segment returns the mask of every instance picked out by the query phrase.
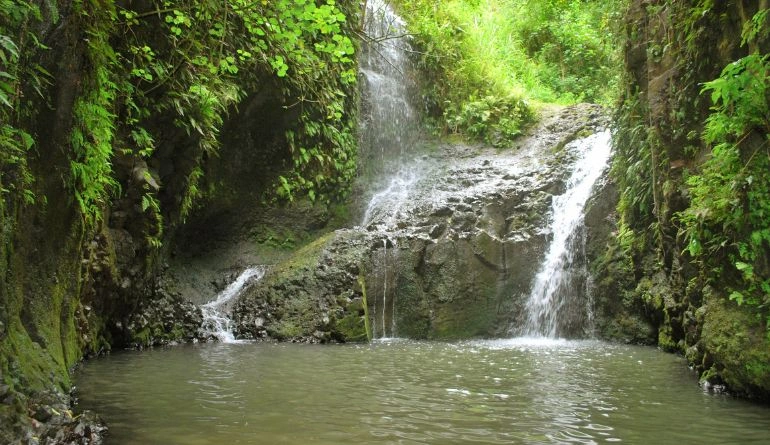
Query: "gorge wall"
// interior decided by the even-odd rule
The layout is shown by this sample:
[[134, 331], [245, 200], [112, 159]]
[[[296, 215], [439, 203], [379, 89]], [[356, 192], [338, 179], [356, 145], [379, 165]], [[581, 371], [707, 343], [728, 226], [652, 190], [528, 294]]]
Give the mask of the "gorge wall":
[[[180, 227], [205, 227], [212, 215], [255, 214], [258, 208], [312, 194], [322, 208], [343, 194], [355, 172], [356, 72], [354, 29], [358, 26], [359, 2], [343, 1], [319, 6], [280, 2], [210, 4], [193, 1], [153, 2], [9, 0], [1, 4], [0, 26], [0, 241], [0, 443], [24, 443], [50, 439], [65, 442], [91, 435], [90, 427], [79, 426], [68, 407], [71, 368], [83, 357], [126, 346], [140, 347], [194, 338], [201, 321], [200, 309], [182, 298], [173, 281], [161, 278], [175, 250], [193, 231], [181, 232]], [[274, 32], [279, 18], [286, 32]]]
[[[741, 123], [740, 92], [712, 104], [713, 89], [703, 92], [705, 83], [718, 78], [725, 67], [741, 67], [745, 56], [767, 54], [769, 43], [763, 16], [754, 14], [768, 7], [767, 1], [688, 1], [632, 1], [626, 20], [625, 68], [627, 80], [623, 101], [616, 117], [616, 155], [612, 176], [619, 194], [619, 223], [607, 249], [593, 253], [596, 291], [606, 311], [617, 313], [599, 327], [604, 337], [659, 345], [663, 349], [683, 353], [708, 385], [726, 385], [736, 392], [766, 399], [770, 393], [770, 347], [763, 293], [746, 280], [766, 280], [770, 240], [763, 235], [768, 219], [753, 217], [762, 201], [768, 172], [761, 162], [766, 162], [768, 146], [767, 103], [767, 68], [737, 68], [724, 78], [727, 85], [742, 76], [752, 79], [735, 88], [758, 101], [751, 112], [763, 117]], [[714, 134], [724, 130], [709, 126], [715, 115], [736, 131], [716, 141]], [[733, 154], [734, 168], [714, 149]], [[751, 267], [751, 276], [740, 271]], [[751, 176], [753, 168], [761, 173]]]

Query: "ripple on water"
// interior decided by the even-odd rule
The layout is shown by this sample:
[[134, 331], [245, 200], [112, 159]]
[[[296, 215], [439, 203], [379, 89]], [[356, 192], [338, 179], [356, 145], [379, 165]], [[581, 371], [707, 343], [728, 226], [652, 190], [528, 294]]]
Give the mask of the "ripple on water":
[[320, 347], [316, 346], [259, 344], [239, 345], [207, 344], [163, 350], [123, 353], [85, 363], [77, 377], [82, 407], [99, 411], [111, 426], [111, 441], [114, 445], [152, 443], [175, 444], [320, 444], [605, 443], [619, 441], [630, 443], [764, 443], [770, 426], [767, 409], [725, 397], [704, 395], [679, 358], [652, 349], [565, 340], [517, 339], [448, 344], [390, 340], [369, 345]]

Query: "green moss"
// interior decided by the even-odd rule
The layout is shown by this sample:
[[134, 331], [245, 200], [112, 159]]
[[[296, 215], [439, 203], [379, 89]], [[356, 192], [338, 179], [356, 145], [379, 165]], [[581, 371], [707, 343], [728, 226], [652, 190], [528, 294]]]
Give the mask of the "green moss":
[[366, 316], [359, 315], [358, 312], [354, 312], [347, 315], [341, 319], [335, 322], [334, 329], [340, 337], [340, 339], [346, 342], [367, 342], [370, 338], [370, 334], [367, 328]]
[[614, 314], [614, 317], [607, 322], [603, 323], [600, 330], [600, 334], [603, 339], [632, 344], [654, 345], [658, 340], [656, 333], [656, 329], [647, 321], [635, 314], [624, 311], [618, 314]]
[[289, 319], [284, 319], [268, 326], [267, 330], [271, 337], [280, 340], [288, 340], [300, 337], [306, 332], [295, 320]]
[[320, 237], [314, 241], [303, 247], [296, 252], [289, 258], [281, 263], [274, 269], [276, 274], [283, 275], [304, 268], [310, 268], [316, 265], [319, 260], [322, 251], [334, 237], [334, 233], [329, 233]]
[[371, 327], [370, 322], [370, 316], [369, 312], [365, 278], [363, 275], [359, 275], [358, 279], [358, 283], [361, 289], [362, 297], [362, 303], [364, 314], [364, 323], [366, 334], [367, 341], [371, 341], [373, 336]]
[[672, 337], [671, 330], [670, 326], [667, 325], [660, 328], [658, 334], [658, 346], [665, 351], [672, 352], [676, 352], [681, 349]]
[[720, 378], [733, 390], [746, 393], [770, 395], [770, 344], [765, 334], [764, 323], [753, 314], [750, 308], [741, 307], [722, 298], [709, 294], [702, 334], [702, 341], [707, 352], [711, 357]]

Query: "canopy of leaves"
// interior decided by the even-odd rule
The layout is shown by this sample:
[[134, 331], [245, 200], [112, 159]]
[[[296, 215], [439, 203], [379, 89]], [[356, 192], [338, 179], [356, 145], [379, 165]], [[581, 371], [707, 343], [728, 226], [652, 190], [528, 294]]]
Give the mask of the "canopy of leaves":
[[[154, 237], [160, 238], [161, 213], [184, 219], [201, 194], [199, 183], [203, 175], [202, 161], [217, 152], [220, 130], [228, 113], [234, 111], [244, 96], [267, 86], [278, 89], [285, 105], [300, 108], [297, 124], [284, 137], [292, 164], [275, 166], [286, 175], [273, 190], [288, 200], [298, 193], [328, 200], [344, 195], [355, 171], [354, 123], [356, 70], [354, 41], [350, 39], [359, 5], [354, 1], [316, 0], [228, 0], [224, 1], [176, 0], [156, 0], [124, 3], [111, 0], [80, 0], [67, 10], [67, 24], [75, 23], [82, 34], [88, 65], [73, 109], [74, 125], [71, 131], [70, 174], [66, 181], [87, 222], [97, 222], [110, 198], [121, 191], [112, 167], [117, 156], [152, 161], [162, 140], [159, 122], [168, 123], [185, 133], [193, 146], [192, 162], [185, 166], [186, 184], [177, 209], [162, 209], [158, 197], [157, 182], [148, 177], [140, 207], [157, 220], [159, 228]], [[40, 12], [37, 2], [26, 0], [2, 0], [2, 9], [13, 13], [0, 19], [0, 111], [3, 123], [0, 142], [3, 163], [21, 171], [34, 136], [23, 131], [25, 120], [9, 118], [24, 107], [22, 91], [38, 90], [44, 96], [46, 89], [41, 80], [53, 82], [36, 63], [48, 49], [34, 30], [60, 21], [56, 2], [45, 3], [56, 14]], [[4, 167], [1, 183], [9, 183], [10, 168]], [[36, 77], [23, 75], [38, 70]]]

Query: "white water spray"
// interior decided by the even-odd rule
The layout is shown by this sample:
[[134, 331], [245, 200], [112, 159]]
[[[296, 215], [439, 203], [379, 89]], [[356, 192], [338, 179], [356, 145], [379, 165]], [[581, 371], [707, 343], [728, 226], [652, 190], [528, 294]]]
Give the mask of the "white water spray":
[[232, 321], [225, 315], [224, 310], [233, 299], [240, 294], [244, 287], [252, 280], [257, 281], [261, 279], [265, 273], [265, 268], [261, 266], [257, 266], [248, 268], [241, 273], [236, 280], [231, 283], [221, 292], [217, 295], [216, 299], [201, 306], [203, 316], [203, 320], [201, 328], [201, 334], [206, 338], [215, 338], [223, 343], [232, 343], [236, 342], [233, 330]]
[[395, 13], [386, 0], [367, 0], [364, 27], [366, 35], [360, 59], [360, 70], [363, 100], [360, 126], [361, 130], [361, 163], [369, 169], [369, 175], [385, 187], [372, 195], [360, 225], [383, 235], [383, 249], [374, 249], [374, 283], [381, 292], [374, 292], [372, 328], [383, 338], [388, 336], [387, 328], [390, 323], [390, 336], [396, 336], [396, 308], [395, 278], [398, 250], [390, 235], [397, 230], [399, 222], [404, 220], [407, 204], [421, 175], [422, 163], [407, 160], [418, 135], [419, 120], [414, 102], [416, 89], [409, 54], [410, 48], [404, 20]]
[[366, 227], [371, 224], [375, 224], [385, 229], [392, 229], [396, 224], [399, 219], [401, 209], [409, 202], [409, 197], [420, 177], [417, 170], [413, 169], [403, 169], [392, 177], [387, 187], [373, 195], [369, 202], [362, 221], [361, 226]]
[[550, 229], [553, 237], [544, 260], [537, 274], [526, 306], [527, 317], [522, 334], [528, 336], [557, 337], [560, 333], [564, 316], [562, 309], [576, 294], [572, 281], [574, 253], [574, 238], [583, 224], [585, 206], [592, 193], [593, 186], [607, 166], [611, 148], [611, 137], [609, 131], [604, 131], [572, 143], [574, 148], [581, 154], [567, 183], [565, 193], [552, 199], [552, 219]]
[[392, 9], [386, 0], [367, 0], [366, 7], [364, 29], [366, 35], [360, 59], [360, 73], [362, 77], [363, 97], [362, 118], [360, 123], [362, 138], [361, 142], [362, 157], [370, 163], [369, 167], [381, 172], [385, 164], [399, 159], [414, 141], [417, 133], [418, 122], [416, 109], [413, 103], [413, 82], [409, 77], [412, 71], [408, 53], [411, 49], [406, 38], [405, 23]]

